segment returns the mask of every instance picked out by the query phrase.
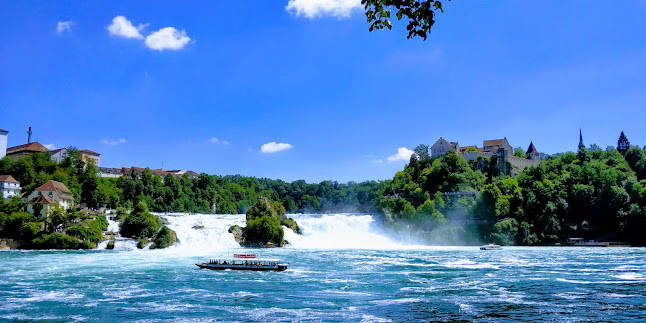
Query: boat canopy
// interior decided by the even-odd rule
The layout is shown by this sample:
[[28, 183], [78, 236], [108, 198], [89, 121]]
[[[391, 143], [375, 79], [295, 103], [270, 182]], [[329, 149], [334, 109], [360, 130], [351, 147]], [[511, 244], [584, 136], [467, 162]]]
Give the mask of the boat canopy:
[[212, 258], [209, 260], [216, 261], [232, 261], [241, 262], [245, 261], [254, 262], [275, 262], [277, 263], [281, 261], [279, 259], [263, 258], [252, 258], [248, 259], [242, 258], [226, 258], [222, 257], [224, 258]]

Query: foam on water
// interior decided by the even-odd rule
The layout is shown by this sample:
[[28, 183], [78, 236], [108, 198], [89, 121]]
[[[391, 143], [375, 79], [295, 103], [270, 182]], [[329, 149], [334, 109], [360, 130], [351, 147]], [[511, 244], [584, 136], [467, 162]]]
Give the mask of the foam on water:
[[297, 235], [290, 229], [285, 230], [285, 238], [289, 243], [289, 247], [295, 248], [314, 249], [399, 249], [406, 246], [389, 238], [376, 228], [373, 216], [369, 215], [335, 214], [313, 215], [304, 214], [306, 215], [288, 215], [296, 220], [301, 230], [302, 235]]
[[176, 232], [178, 242], [173, 249], [180, 249], [184, 252], [197, 252], [221, 250], [240, 247], [232, 234], [227, 231], [233, 225], [245, 226], [245, 215], [199, 214], [173, 213], [159, 213], [156, 214], [168, 222], [168, 227]]

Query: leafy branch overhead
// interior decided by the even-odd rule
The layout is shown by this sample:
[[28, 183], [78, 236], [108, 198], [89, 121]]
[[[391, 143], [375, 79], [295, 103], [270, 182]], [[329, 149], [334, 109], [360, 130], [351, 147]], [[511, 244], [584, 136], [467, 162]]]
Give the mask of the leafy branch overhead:
[[407, 29], [409, 33], [407, 37], [409, 39], [417, 36], [422, 37], [425, 41], [435, 22], [434, 18], [437, 11], [444, 12], [442, 5], [442, 1], [432, 0], [362, 0], [361, 2], [366, 11], [367, 22], [371, 24], [369, 31], [387, 28], [392, 30], [391, 14], [394, 10], [398, 21], [405, 17], [408, 21]]

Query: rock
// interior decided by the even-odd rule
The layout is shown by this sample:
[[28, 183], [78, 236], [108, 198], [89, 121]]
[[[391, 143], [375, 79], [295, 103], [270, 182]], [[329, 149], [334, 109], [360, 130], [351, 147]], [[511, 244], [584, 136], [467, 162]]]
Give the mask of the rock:
[[107, 245], [106, 248], [107, 249], [111, 250], [114, 249], [115, 241], [116, 240], [110, 240]]
[[202, 229], [205, 227], [202, 225], [196, 225], [191, 228], [198, 230], [196, 229]]
[[243, 244], [245, 235], [244, 229], [241, 227], [237, 225], [234, 225], [229, 228], [228, 232], [233, 234], [237, 243], [242, 244]]

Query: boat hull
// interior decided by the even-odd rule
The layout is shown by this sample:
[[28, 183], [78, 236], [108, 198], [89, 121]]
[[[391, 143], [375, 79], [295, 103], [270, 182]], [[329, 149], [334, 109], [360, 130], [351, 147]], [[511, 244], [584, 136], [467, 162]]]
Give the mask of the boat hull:
[[257, 266], [235, 265], [220, 265], [204, 263], [199, 264], [195, 264], [199, 267], [204, 269], [219, 270], [228, 270], [226, 269], [235, 270], [258, 271], [284, 271], [287, 269], [287, 265], [271, 266]]

